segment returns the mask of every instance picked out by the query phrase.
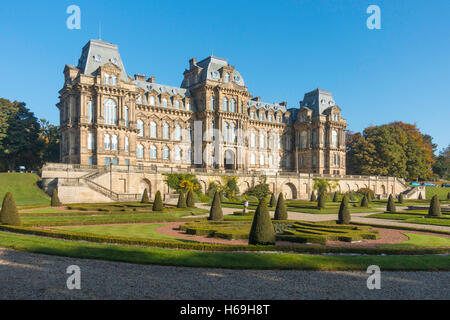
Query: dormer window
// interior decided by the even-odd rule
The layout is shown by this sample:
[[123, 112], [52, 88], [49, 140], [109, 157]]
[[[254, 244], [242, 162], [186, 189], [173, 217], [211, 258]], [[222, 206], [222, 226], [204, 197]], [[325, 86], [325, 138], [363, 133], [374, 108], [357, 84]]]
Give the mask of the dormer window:
[[264, 115], [261, 111], [259, 115], [260, 117], [260, 121], [263, 121], [264, 119]]
[[163, 107], [167, 107], [168, 103], [166, 98], [164, 98], [163, 97], [162, 102]]
[[155, 105], [155, 97], [154, 96], [150, 96], [149, 101], [150, 105], [153, 105], [151, 106]]
[[180, 104], [178, 100], [176, 100], [175, 103], [175, 108], [178, 109], [180, 108]]
[[117, 77], [114, 75], [112, 75], [111, 78], [111, 84], [113, 85], [117, 85]]
[[104, 77], [104, 83], [108, 85], [110, 84], [110, 78], [109, 74], [105, 74]]
[[224, 80], [227, 84], [230, 80], [230, 76], [229, 73], [225, 73]]
[[255, 112], [251, 112], [250, 116], [251, 120], [254, 120], [255, 118]]
[[189, 102], [187, 102], [186, 105], [186, 110], [190, 111], [191, 110], [191, 106]]

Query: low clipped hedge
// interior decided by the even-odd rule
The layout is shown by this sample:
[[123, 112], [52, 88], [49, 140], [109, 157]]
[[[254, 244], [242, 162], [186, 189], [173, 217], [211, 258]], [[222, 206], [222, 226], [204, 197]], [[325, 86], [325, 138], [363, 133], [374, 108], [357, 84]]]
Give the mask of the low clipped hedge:
[[256, 213], [253, 211], [248, 211], [244, 213], [243, 211], [235, 211], [234, 210], [233, 215], [238, 216], [252, 216]]
[[21, 227], [0, 225], [0, 231], [12, 232], [21, 234], [47, 237], [67, 240], [84, 241], [98, 243], [119, 244], [157, 247], [171, 249], [178, 249], [226, 252], [256, 252], [260, 251], [269, 252], [302, 253], [315, 254], [347, 254], [345, 253], [377, 255], [383, 254], [390, 255], [415, 255], [438, 254], [450, 254], [450, 248], [362, 248], [305, 246], [299, 245], [291, 246], [269, 245], [233, 245], [202, 243], [198, 243], [180, 242], [144, 239], [140, 239], [121, 237], [104, 236], [82, 233], [53, 230], [49, 230]]

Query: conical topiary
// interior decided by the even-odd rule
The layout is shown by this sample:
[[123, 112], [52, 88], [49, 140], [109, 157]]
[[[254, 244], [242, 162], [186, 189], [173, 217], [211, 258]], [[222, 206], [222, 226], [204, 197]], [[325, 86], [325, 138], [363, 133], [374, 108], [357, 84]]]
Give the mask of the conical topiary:
[[282, 193], [280, 193], [278, 197], [278, 199], [275, 212], [274, 215], [274, 220], [287, 220], [288, 218], [287, 210], [286, 207]]
[[394, 199], [392, 195], [393, 194], [390, 194], [388, 200], [387, 207], [386, 211], [389, 212], [396, 212], [396, 208]]
[[277, 203], [277, 201], [273, 192], [270, 199], [270, 207], [275, 207], [275, 206]]
[[145, 188], [142, 195], [141, 202], [142, 203], [149, 203], [150, 201], [147, 188]]
[[447, 200], [450, 200], [450, 192], [448, 192], [447, 196]]
[[324, 193], [320, 193], [318, 199], [318, 208], [321, 209], [325, 208], [325, 195]]
[[418, 200], [423, 200], [423, 197], [421, 192], [419, 192]]
[[161, 192], [157, 190], [153, 204], [152, 210], [155, 211], [162, 211], [164, 210], [164, 206], [162, 201]]
[[3, 200], [2, 207], [2, 208], [0, 212], [0, 224], [2, 224], [14, 226], [20, 226], [21, 224], [20, 218], [19, 215], [13, 196], [10, 192], [7, 192]]
[[351, 219], [351, 218], [348, 205], [348, 200], [347, 196], [344, 195], [343, 199], [342, 199], [338, 215], [338, 219], [337, 223], [340, 224], [349, 224]]
[[261, 199], [256, 210], [250, 232], [249, 237], [249, 245], [270, 245], [275, 244], [275, 233], [274, 229], [269, 213], [265, 200]]
[[310, 200], [312, 202], [316, 202], [317, 200], [315, 193], [316, 192], [312, 192]]
[[372, 201], [374, 199], [372, 197], [372, 193], [371, 192], [367, 192], [366, 194], [369, 205]]
[[57, 191], [55, 188], [52, 193], [51, 202], [51, 206], [54, 207], [58, 207], [62, 205], [62, 204], [59, 199], [57, 192]]
[[333, 198], [333, 202], [338, 202], [339, 200], [339, 198], [337, 192], [335, 192]]
[[428, 212], [429, 216], [436, 217], [440, 217], [441, 215], [441, 209], [439, 200], [437, 195], [434, 195], [431, 200], [430, 203], [429, 211]]
[[405, 203], [404, 202], [404, 197], [402, 193], [400, 193], [398, 198], [398, 202], [401, 204]]
[[210, 214], [208, 220], [217, 221], [222, 221], [223, 219], [223, 212], [221, 207], [221, 203], [220, 194], [217, 190], [214, 195], [213, 201], [210, 210]]
[[184, 197], [184, 193], [181, 189], [179, 195], [179, 196], [177, 204], [177, 208], [185, 208], [187, 207], [186, 200], [185, 195]]
[[369, 204], [367, 195], [364, 195], [361, 201], [361, 202], [360, 206], [363, 207], [369, 207]]
[[190, 190], [187, 195], [186, 201], [187, 207], [191, 208], [195, 208], [195, 199], [194, 192], [191, 190]]

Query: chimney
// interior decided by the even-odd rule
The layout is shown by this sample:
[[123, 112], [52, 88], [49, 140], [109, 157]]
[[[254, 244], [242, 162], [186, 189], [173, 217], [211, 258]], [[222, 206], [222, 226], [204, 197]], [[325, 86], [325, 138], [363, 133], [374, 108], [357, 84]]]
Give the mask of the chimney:
[[250, 100], [260, 102], [261, 100], [260, 96], [256, 97], [252, 97], [252, 99]]
[[195, 58], [193, 58], [189, 60], [190, 69], [193, 69], [194, 66], [196, 66], [197, 59]]
[[285, 101], [283, 101], [279, 103], [279, 105], [287, 107], [285, 106], [287, 106], [287, 102]]
[[135, 74], [134, 76], [135, 80], [140, 81], [144, 81], [144, 83], [146, 79], [145, 75], [143, 75]]
[[147, 80], [147, 82], [151, 83], [155, 83], [155, 79], [157, 79], [153, 76], [150, 76]]

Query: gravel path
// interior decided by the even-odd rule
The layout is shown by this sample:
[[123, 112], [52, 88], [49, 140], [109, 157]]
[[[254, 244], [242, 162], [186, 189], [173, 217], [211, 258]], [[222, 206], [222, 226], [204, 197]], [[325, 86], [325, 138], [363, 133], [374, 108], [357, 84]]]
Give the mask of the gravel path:
[[[363, 272], [276, 271], [234, 270], [138, 265], [123, 263], [61, 257], [27, 253], [12, 250], [0, 249], [0, 299], [162, 299], [166, 300], [185, 299], [259, 299], [263, 300], [294, 299], [450, 299], [450, 272], [381, 272], [381, 290], [368, 290], [366, 286], [367, 274]], [[67, 275], [66, 268], [70, 265], [78, 265], [81, 269], [81, 290], [68, 290], [66, 286]]]

